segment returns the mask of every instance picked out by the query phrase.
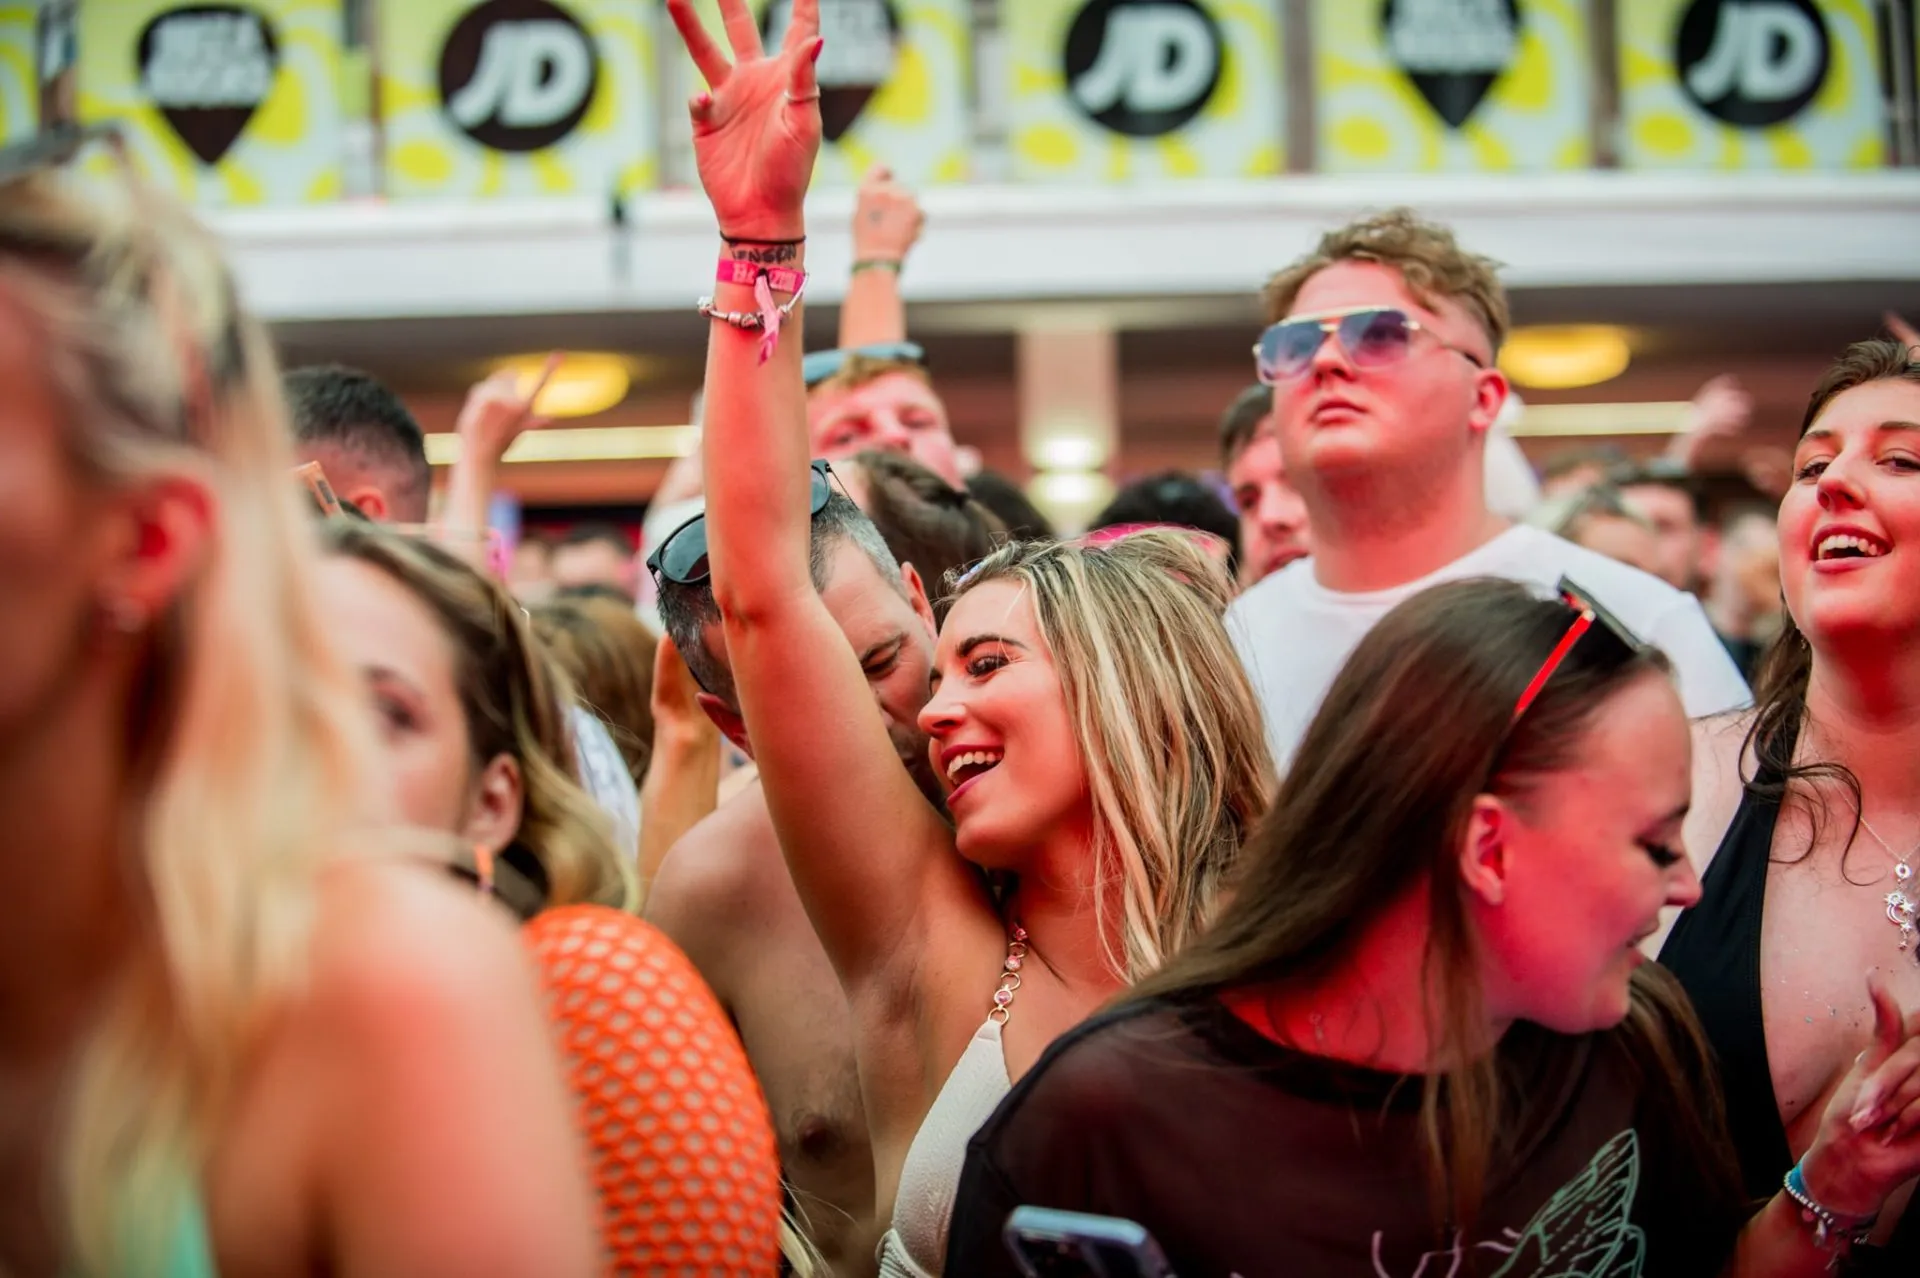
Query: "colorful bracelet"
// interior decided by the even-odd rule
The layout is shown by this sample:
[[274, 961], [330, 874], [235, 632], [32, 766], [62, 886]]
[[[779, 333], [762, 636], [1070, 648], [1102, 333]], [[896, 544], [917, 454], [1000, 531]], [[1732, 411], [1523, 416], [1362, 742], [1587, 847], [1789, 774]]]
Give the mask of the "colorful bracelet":
[[722, 311], [717, 309], [711, 297], [700, 299], [697, 308], [702, 316], [744, 330], [761, 332], [759, 363], [763, 365], [769, 360], [777, 344], [782, 325], [802, 300], [806, 279], [804, 273], [792, 272], [798, 276], [791, 296], [784, 305], [777, 305], [773, 298], [772, 272], [756, 267], [753, 285], [757, 311]]
[[803, 291], [807, 276], [803, 271], [785, 267], [767, 266], [753, 262], [722, 258], [715, 273], [717, 282], [753, 286], [764, 276], [772, 290], [793, 295]]
[[1877, 1213], [1864, 1217], [1844, 1215], [1826, 1207], [1813, 1198], [1806, 1185], [1803, 1172], [1804, 1158], [1787, 1172], [1783, 1181], [1783, 1191], [1798, 1208], [1803, 1223], [1812, 1226], [1815, 1246], [1822, 1250], [1837, 1253], [1836, 1258], [1867, 1242], [1878, 1217]]
[[853, 262], [851, 269], [851, 274], [857, 274], [867, 270], [882, 270], [889, 271], [897, 275], [901, 273], [903, 268], [902, 261], [895, 259], [864, 259]]

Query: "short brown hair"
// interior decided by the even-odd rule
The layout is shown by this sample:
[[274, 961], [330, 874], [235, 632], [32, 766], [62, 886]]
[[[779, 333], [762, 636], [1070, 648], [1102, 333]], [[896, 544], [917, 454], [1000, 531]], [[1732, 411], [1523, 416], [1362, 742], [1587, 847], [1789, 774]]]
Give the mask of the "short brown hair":
[[1222, 467], [1230, 466], [1252, 441], [1273, 409], [1273, 392], [1271, 387], [1256, 383], [1242, 391], [1227, 408], [1220, 421], [1219, 432]]
[[1287, 317], [1305, 281], [1326, 268], [1344, 261], [1375, 262], [1398, 270], [1415, 299], [1432, 308], [1441, 298], [1457, 302], [1485, 332], [1496, 356], [1509, 330], [1510, 312], [1505, 290], [1498, 278], [1499, 262], [1463, 250], [1448, 227], [1421, 219], [1412, 209], [1398, 208], [1348, 224], [1324, 235], [1314, 251], [1280, 271], [1268, 281], [1263, 294], [1270, 323]]
[[921, 575], [938, 622], [943, 621], [949, 602], [949, 581], [998, 548], [1008, 539], [1003, 521], [964, 489], [954, 488], [929, 469], [899, 454], [868, 450], [857, 455], [855, 462], [867, 477], [866, 512], [899, 563], [911, 563]]
[[654, 727], [650, 704], [656, 641], [652, 633], [623, 601], [596, 596], [564, 596], [534, 609], [529, 620], [550, 657], [569, 675], [581, 701], [604, 721], [636, 786], [643, 783], [651, 758]]

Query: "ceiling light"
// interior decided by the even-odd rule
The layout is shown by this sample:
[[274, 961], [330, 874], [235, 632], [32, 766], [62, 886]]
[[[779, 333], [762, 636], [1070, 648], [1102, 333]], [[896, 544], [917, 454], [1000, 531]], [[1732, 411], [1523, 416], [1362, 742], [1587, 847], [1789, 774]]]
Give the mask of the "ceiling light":
[[[563, 419], [592, 416], [613, 408], [626, 398], [634, 373], [630, 362], [624, 357], [610, 353], [566, 352], [534, 403], [535, 414]], [[523, 389], [530, 389], [543, 372], [550, 356], [544, 354], [517, 356], [500, 362], [496, 369], [513, 372]]]
[[1520, 328], [1511, 335], [1500, 356], [1499, 365], [1517, 385], [1537, 389], [1568, 389], [1601, 384], [1619, 376], [1628, 366], [1632, 355], [1627, 332], [1617, 327], [1593, 325]]
[[1036, 441], [1030, 450], [1030, 459], [1038, 469], [1052, 471], [1089, 471], [1097, 469], [1106, 461], [1106, 449], [1100, 440], [1081, 434], [1056, 434]]
[[1552, 405], [1527, 404], [1511, 427], [1511, 434], [1517, 437], [1587, 437], [1669, 435], [1681, 433], [1689, 426], [1693, 406], [1685, 401], [1661, 401], [1657, 402], [1560, 404]]

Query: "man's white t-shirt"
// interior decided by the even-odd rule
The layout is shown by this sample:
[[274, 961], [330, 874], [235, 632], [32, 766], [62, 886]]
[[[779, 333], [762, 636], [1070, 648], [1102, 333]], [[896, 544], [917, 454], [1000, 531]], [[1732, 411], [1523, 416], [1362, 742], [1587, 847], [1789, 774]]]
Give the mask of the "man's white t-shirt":
[[1663, 650], [1672, 662], [1688, 715], [1698, 718], [1748, 705], [1751, 693], [1695, 598], [1650, 575], [1536, 528], [1516, 525], [1462, 558], [1421, 579], [1385, 590], [1354, 593], [1331, 591], [1315, 581], [1312, 559], [1298, 560], [1249, 589], [1228, 611], [1227, 628], [1259, 699], [1274, 760], [1283, 773], [1338, 672], [1361, 639], [1390, 609], [1430, 586], [1471, 577], [1498, 577], [1526, 584], [1550, 598], [1562, 576], [1569, 577], [1641, 639]]

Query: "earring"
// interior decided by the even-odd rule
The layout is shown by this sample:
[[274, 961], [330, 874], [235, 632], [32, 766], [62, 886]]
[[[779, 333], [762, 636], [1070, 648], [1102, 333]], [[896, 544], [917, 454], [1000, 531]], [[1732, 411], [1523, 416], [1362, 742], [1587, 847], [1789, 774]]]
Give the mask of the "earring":
[[123, 597], [113, 597], [102, 601], [98, 607], [108, 627], [116, 632], [127, 635], [139, 634], [147, 625], [147, 618], [139, 605], [131, 600]]
[[483, 894], [491, 894], [494, 890], [494, 856], [492, 850], [482, 843], [476, 842], [473, 846], [473, 854], [479, 889]]

